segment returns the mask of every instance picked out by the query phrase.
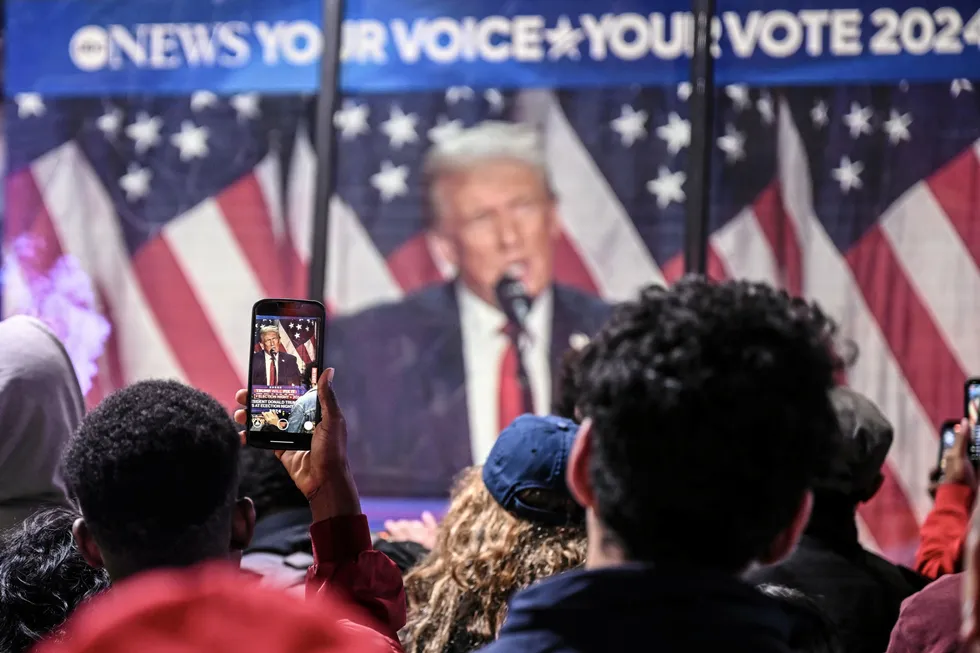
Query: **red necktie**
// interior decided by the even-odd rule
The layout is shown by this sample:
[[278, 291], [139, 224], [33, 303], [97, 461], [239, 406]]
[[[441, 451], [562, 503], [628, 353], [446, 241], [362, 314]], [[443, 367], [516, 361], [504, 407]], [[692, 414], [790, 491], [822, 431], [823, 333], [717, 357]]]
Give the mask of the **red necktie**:
[[276, 371], [275, 358], [270, 357], [269, 369], [268, 378], [268, 385], [273, 386], [277, 385], [277, 376]]
[[498, 433], [506, 427], [515, 419], [524, 413], [533, 412], [533, 403], [526, 373], [520, 357], [518, 342], [520, 331], [516, 326], [509, 325], [502, 330], [508, 337], [508, 343], [501, 360], [498, 402]]

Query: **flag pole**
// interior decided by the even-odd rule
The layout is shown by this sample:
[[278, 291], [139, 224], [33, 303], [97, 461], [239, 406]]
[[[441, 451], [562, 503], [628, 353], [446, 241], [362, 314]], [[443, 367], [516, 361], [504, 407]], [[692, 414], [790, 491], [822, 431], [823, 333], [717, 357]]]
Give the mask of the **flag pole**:
[[709, 227], [711, 159], [714, 116], [714, 60], [711, 54], [711, 25], [715, 12], [715, 0], [692, 0], [691, 6], [694, 19], [694, 46], [690, 72], [692, 91], [689, 101], [689, 114], [691, 129], [691, 137], [688, 160], [686, 216], [684, 248], [684, 263], [685, 273], [706, 273], [707, 245]]
[[315, 144], [317, 160], [311, 251], [309, 266], [308, 297], [314, 300], [324, 302], [326, 297], [326, 274], [329, 226], [329, 205], [336, 188], [337, 152], [333, 119], [340, 97], [339, 75], [340, 69], [342, 24], [344, 15], [344, 0], [322, 0], [322, 22], [323, 50], [320, 73], [320, 90], [317, 103]]

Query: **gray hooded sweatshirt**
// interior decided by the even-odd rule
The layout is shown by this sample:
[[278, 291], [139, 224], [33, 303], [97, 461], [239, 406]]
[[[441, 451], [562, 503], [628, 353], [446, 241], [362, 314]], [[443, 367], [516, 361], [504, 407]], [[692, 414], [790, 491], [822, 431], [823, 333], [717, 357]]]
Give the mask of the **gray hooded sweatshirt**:
[[47, 504], [69, 506], [61, 465], [61, 456], [66, 443], [79, 424], [84, 412], [84, 399], [70, 358], [59, 340], [41, 321], [28, 316], [14, 316], [0, 322], [0, 342], [5, 347], [0, 359], [0, 531], [16, 526], [37, 509]]

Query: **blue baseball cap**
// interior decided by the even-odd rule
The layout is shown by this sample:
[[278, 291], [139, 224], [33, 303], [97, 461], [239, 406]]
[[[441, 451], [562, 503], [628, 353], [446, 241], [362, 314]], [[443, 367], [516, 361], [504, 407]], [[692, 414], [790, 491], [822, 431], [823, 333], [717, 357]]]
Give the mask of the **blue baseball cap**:
[[[565, 474], [571, 448], [579, 428], [575, 422], [561, 417], [525, 414], [517, 418], [500, 433], [483, 467], [482, 476], [486, 488], [500, 506], [518, 518], [551, 525], [560, 525], [581, 521], [585, 512], [576, 505], [566, 484]], [[537, 490], [548, 493], [548, 501], [532, 501], [524, 492], [528, 490]]]

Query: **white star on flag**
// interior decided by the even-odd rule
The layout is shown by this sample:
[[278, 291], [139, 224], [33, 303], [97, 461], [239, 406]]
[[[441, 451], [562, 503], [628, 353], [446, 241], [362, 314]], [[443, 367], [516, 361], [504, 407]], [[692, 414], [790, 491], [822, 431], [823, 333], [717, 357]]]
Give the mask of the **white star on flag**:
[[150, 182], [152, 178], [152, 171], [148, 168], [144, 168], [134, 163], [130, 165], [125, 175], [120, 179], [119, 184], [122, 190], [125, 192], [127, 201], [132, 202], [139, 200], [149, 194]]
[[45, 112], [46, 108], [40, 94], [36, 93], [21, 93], [14, 96], [14, 100], [17, 105], [18, 115], [19, 118], [36, 117], [42, 116]]
[[179, 154], [181, 161], [186, 162], [196, 158], [203, 158], [207, 156], [209, 152], [207, 141], [209, 135], [209, 131], [206, 127], [194, 125], [191, 121], [184, 121], [179, 132], [171, 136], [171, 143], [179, 149]]
[[810, 114], [811, 120], [816, 127], [821, 128], [827, 125], [829, 121], [828, 108], [825, 102], [821, 100], [811, 109]]
[[901, 114], [893, 108], [890, 113], [890, 118], [883, 125], [885, 131], [888, 135], [889, 141], [892, 145], [896, 145], [902, 141], [910, 141], [910, 135], [909, 127], [912, 123], [911, 115], [907, 113]]
[[648, 192], [656, 196], [658, 205], [660, 209], [666, 209], [672, 202], [683, 203], [686, 199], [686, 195], [682, 187], [686, 180], [686, 175], [683, 171], [671, 172], [666, 166], [660, 166], [658, 178], [650, 181], [646, 185]]
[[351, 100], [345, 99], [341, 109], [334, 114], [334, 125], [340, 132], [341, 138], [345, 140], [353, 140], [358, 136], [369, 132], [368, 120], [370, 112], [370, 107], [366, 104], [359, 104]]
[[676, 112], [671, 112], [668, 116], [668, 122], [667, 124], [657, 128], [656, 132], [658, 136], [667, 143], [667, 150], [671, 155], [675, 155], [685, 148], [689, 146], [691, 137], [691, 129], [689, 121], [682, 119]]
[[483, 98], [487, 102], [492, 113], [498, 113], [502, 111], [504, 107], [504, 99], [502, 93], [497, 89], [491, 88], [484, 91]]
[[837, 180], [843, 193], [848, 194], [851, 189], [860, 189], [863, 185], [860, 175], [864, 169], [864, 165], [858, 161], [853, 162], [845, 155], [841, 160], [840, 167], [832, 170], [832, 177]]
[[751, 100], [748, 87], [746, 85], [738, 84], [726, 86], [725, 92], [737, 110], [741, 111], [747, 108], [751, 105]]
[[251, 119], [255, 119], [261, 116], [260, 101], [259, 95], [255, 93], [249, 93], [245, 94], [240, 94], [233, 96], [229, 102], [231, 106], [235, 109], [239, 121], [243, 121]]
[[445, 93], [445, 98], [448, 104], [456, 104], [463, 100], [469, 100], [473, 98], [474, 92], [472, 88], [465, 86], [454, 86], [448, 88]]
[[197, 112], [216, 106], [218, 99], [217, 95], [210, 91], [204, 90], [193, 92], [191, 97], [190, 104], [192, 111]]
[[745, 157], [745, 135], [741, 133], [731, 124], [726, 124], [725, 130], [725, 134], [717, 139], [717, 146], [726, 154], [726, 161], [730, 164], [736, 163]]
[[870, 121], [874, 113], [872, 107], [861, 107], [859, 103], [853, 102], [851, 106], [851, 111], [843, 117], [843, 121], [847, 126], [850, 132], [851, 138], [857, 138], [863, 134], [868, 134], [872, 133], [872, 129]]
[[545, 29], [545, 38], [549, 44], [548, 57], [552, 60], [557, 60], [563, 57], [575, 60], [579, 59], [581, 55], [579, 45], [585, 37], [581, 28], [573, 28], [570, 20], [567, 15], [561, 15], [554, 28]]
[[757, 102], [756, 106], [763, 120], [767, 124], [773, 124], [775, 117], [775, 112], [772, 98], [767, 93], [763, 93]]
[[407, 180], [409, 170], [407, 166], [403, 165], [396, 166], [390, 161], [387, 160], [382, 162], [380, 171], [371, 176], [370, 183], [379, 193], [383, 202], [387, 203], [397, 197], [406, 195], [408, 191]]
[[621, 106], [621, 115], [610, 122], [610, 128], [620, 136], [623, 146], [628, 147], [632, 146], [638, 139], [645, 138], [647, 134], [645, 124], [648, 118], [647, 112], [642, 110], [636, 112], [632, 106], [626, 105]]
[[104, 135], [107, 138], [115, 137], [120, 129], [122, 123], [123, 115], [122, 111], [117, 108], [108, 108], [105, 113], [96, 120], [96, 126]]
[[461, 120], [456, 119], [449, 121], [446, 116], [439, 116], [436, 124], [428, 130], [427, 135], [430, 141], [437, 144], [458, 134], [463, 130], [463, 124]]
[[692, 93], [692, 84], [689, 82], [681, 82], [677, 88], [677, 94], [678, 98], [682, 101], [687, 101], [690, 97]]
[[134, 147], [137, 154], [143, 154], [160, 142], [160, 131], [163, 126], [163, 120], [158, 116], [151, 117], [148, 113], [142, 112], [137, 115], [136, 121], [126, 127], [126, 134], [130, 139], [134, 141]]
[[972, 92], [973, 90], [972, 82], [967, 79], [956, 79], [951, 82], [950, 92], [953, 97], [958, 97], [963, 92]]
[[417, 114], [405, 114], [397, 105], [391, 107], [390, 118], [381, 124], [381, 130], [388, 136], [391, 148], [399, 149], [407, 143], [415, 143], [418, 139], [418, 135], [416, 129], [418, 118]]

